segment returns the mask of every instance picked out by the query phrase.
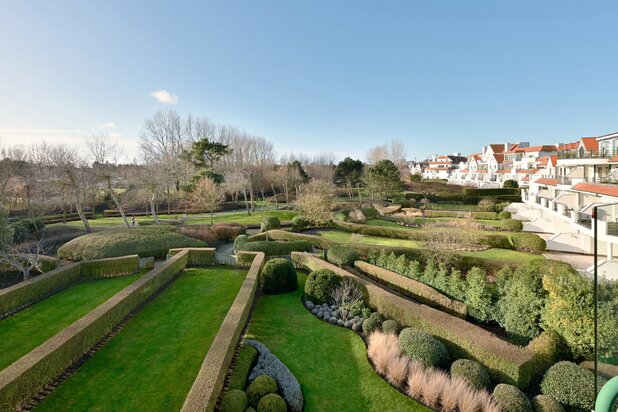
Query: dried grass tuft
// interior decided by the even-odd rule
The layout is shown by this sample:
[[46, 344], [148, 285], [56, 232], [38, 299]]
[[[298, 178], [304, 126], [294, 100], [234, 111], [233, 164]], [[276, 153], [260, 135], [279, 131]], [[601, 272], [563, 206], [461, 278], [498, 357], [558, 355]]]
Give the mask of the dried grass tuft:
[[450, 383], [450, 378], [442, 371], [435, 369], [426, 369], [425, 379], [421, 385], [422, 398], [427, 405], [428, 406], [435, 409], [440, 405], [442, 394], [448, 387]]
[[442, 405], [442, 411], [447, 412], [454, 412], [458, 410], [459, 401], [464, 393], [470, 390], [470, 388], [465, 381], [455, 378], [456, 379], [451, 378], [450, 386], [442, 392], [442, 397], [441, 401]]
[[388, 368], [387, 377], [390, 383], [398, 387], [402, 386], [406, 379], [408, 375], [407, 373], [408, 371], [409, 358], [406, 356], [399, 356], [395, 358], [391, 358], [387, 368]]
[[408, 367], [408, 375], [407, 384], [408, 386], [407, 393], [410, 397], [419, 399], [422, 395], [422, 385], [425, 379], [425, 367], [421, 363], [411, 360], [410, 361]]
[[371, 334], [368, 340], [368, 356], [373, 362], [378, 373], [382, 375], [387, 375], [389, 364], [395, 359], [399, 358], [401, 354], [401, 351], [399, 347], [397, 337], [391, 334], [388, 334], [378, 331]]

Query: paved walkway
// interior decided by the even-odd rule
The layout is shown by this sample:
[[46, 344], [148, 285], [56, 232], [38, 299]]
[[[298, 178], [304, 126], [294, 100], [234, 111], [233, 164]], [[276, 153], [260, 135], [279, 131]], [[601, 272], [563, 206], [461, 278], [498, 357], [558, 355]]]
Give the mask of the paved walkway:
[[589, 255], [578, 254], [547, 251], [543, 255], [548, 259], [559, 260], [571, 264], [576, 270], [584, 271], [593, 265], [593, 256]]

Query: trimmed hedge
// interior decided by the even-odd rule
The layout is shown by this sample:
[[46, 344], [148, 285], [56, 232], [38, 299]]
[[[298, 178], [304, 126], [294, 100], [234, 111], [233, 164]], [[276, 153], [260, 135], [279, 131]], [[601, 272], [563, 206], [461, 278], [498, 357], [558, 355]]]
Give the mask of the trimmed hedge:
[[85, 316], [56, 335], [31, 352], [0, 372], [0, 410], [12, 410], [24, 401], [36, 394], [41, 387], [55, 377], [80, 358], [108, 333], [132, 311], [172, 279], [184, 268], [187, 261], [187, 253], [182, 253], [169, 260], [163, 265], [151, 271], [129, 285]]
[[188, 250], [188, 258], [187, 267], [192, 267], [209, 266], [215, 264], [215, 256], [216, 248], [177, 248], [175, 249], [170, 249], [168, 252], [168, 258], [184, 250]]
[[508, 188], [491, 188], [483, 189], [479, 188], [465, 187], [463, 190], [464, 195], [469, 196], [486, 196], [509, 195], [516, 195], [520, 193], [518, 189]]
[[484, 366], [474, 361], [466, 359], [459, 359], [452, 363], [450, 370], [451, 377], [458, 378], [462, 380], [475, 389], [480, 390], [489, 388], [491, 381], [489, 373]]
[[561, 404], [550, 396], [541, 394], [536, 396], [532, 399], [532, 405], [534, 412], [565, 412], [565, 410]]
[[[555, 399], [561, 403], [572, 408], [580, 408], [588, 410], [592, 410], [595, 404], [594, 373], [584, 367], [568, 361], [561, 361], [550, 367], [547, 371], [541, 383], [541, 389], [543, 394], [548, 395]], [[604, 383], [603, 379], [599, 377], [599, 387], [602, 387]]]
[[523, 228], [523, 224], [521, 221], [514, 219], [509, 219], [511, 218], [502, 220], [501, 224], [501, 228], [504, 230], [514, 232], [521, 232]]
[[439, 367], [444, 366], [448, 362], [449, 356], [447, 349], [442, 343], [429, 334], [410, 328], [404, 328], [399, 335], [399, 343], [403, 352], [411, 358], [427, 366], [434, 367]]
[[298, 241], [256, 241], [235, 243], [236, 250], [241, 251], [263, 252], [267, 256], [280, 256], [289, 255], [292, 251], [300, 252], [298, 251], [310, 252], [312, 249], [312, 243], [302, 240]]
[[248, 401], [246, 393], [242, 390], [230, 388], [223, 396], [220, 405], [219, 412], [243, 412], [247, 409], [248, 405]]
[[246, 390], [249, 403], [252, 407], [257, 407], [258, 403], [260, 399], [269, 394], [276, 393], [278, 388], [276, 381], [271, 376], [263, 374], [259, 376], [252, 381]]
[[164, 258], [171, 248], [196, 247], [207, 246], [204, 242], [190, 238], [172, 231], [155, 229], [123, 229], [119, 230], [92, 233], [73, 239], [58, 249], [58, 256], [63, 259], [74, 261], [88, 260], [122, 256], [129, 254], [136, 254], [142, 257], [151, 257]]
[[243, 345], [240, 349], [232, 372], [230, 381], [228, 386], [228, 390], [238, 389], [243, 390], [246, 388], [249, 375], [258, 358], [258, 351], [253, 346], [247, 345]]
[[395, 320], [387, 320], [382, 323], [382, 330], [383, 332], [398, 335], [402, 329], [402, 327], [400, 323]]
[[492, 393], [495, 400], [504, 412], [532, 412], [532, 406], [530, 401], [522, 391], [516, 387], [506, 384], [498, 384]]
[[275, 229], [279, 229], [281, 227], [281, 223], [279, 218], [275, 216], [268, 216], [270, 217], [266, 217], [262, 220], [261, 225], [260, 232], [264, 232]]
[[287, 405], [282, 397], [275, 393], [272, 393], [265, 396], [259, 400], [257, 407], [257, 412], [287, 412]]
[[495, 381], [514, 384], [521, 388], [526, 388], [529, 384], [535, 371], [535, 360], [532, 352], [528, 350], [506, 342], [494, 334], [478, 326], [461, 319], [425, 305], [417, 303], [386, 290], [367, 278], [352, 274], [336, 266], [309, 254], [293, 253], [292, 260], [296, 266], [310, 270], [328, 269], [341, 276], [346, 276], [350, 277], [366, 287], [369, 298], [368, 304], [373, 308], [389, 318], [397, 320], [403, 325], [410, 326], [434, 336], [444, 343], [453, 358], [466, 358], [475, 360], [487, 368]]
[[354, 265], [354, 262], [359, 259], [359, 253], [352, 249], [348, 248], [344, 246], [336, 246], [328, 250], [327, 257], [328, 261], [332, 263], [336, 264], [340, 266], [350, 266]]
[[525, 251], [533, 253], [539, 253], [545, 251], [546, 247], [546, 241], [537, 235], [532, 233], [516, 233], [511, 236], [512, 243], [515, 250], [521, 251]]
[[366, 274], [371, 278], [385, 284], [390, 288], [411, 297], [420, 302], [445, 311], [458, 317], [465, 318], [468, 311], [467, 305], [465, 303], [451, 299], [436, 290], [430, 286], [418, 281], [379, 267], [363, 261], [356, 261], [354, 267], [358, 270]]
[[511, 219], [512, 217], [512, 216], [511, 212], [502, 210], [504, 211], [502, 211], [498, 213], [498, 217], [500, 220]]
[[260, 285], [263, 292], [267, 294], [274, 294], [290, 292], [296, 290], [298, 286], [297, 281], [297, 275], [295, 267], [289, 260], [280, 258], [270, 260], [265, 264], [260, 277]]
[[114, 258], [99, 259], [81, 262], [81, 278], [92, 278], [111, 277], [130, 274], [137, 272], [139, 269], [139, 255], [131, 255]]
[[297, 215], [292, 218], [292, 226], [293, 230], [298, 231], [304, 230], [308, 228], [310, 226], [310, 222], [305, 218], [301, 216]]
[[319, 269], [311, 272], [307, 278], [305, 284], [305, 288], [304, 290], [306, 298], [316, 304], [328, 303], [331, 292], [341, 283], [342, 277], [331, 270], [325, 269]]

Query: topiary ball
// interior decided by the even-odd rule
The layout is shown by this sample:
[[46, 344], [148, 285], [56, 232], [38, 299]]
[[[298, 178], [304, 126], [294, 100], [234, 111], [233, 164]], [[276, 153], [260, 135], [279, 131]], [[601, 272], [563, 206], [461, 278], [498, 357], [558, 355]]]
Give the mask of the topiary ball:
[[[546, 372], [541, 383], [541, 390], [543, 394], [548, 395], [563, 404], [573, 409], [578, 408], [589, 410], [593, 409], [595, 401], [594, 377], [594, 373], [583, 367], [572, 362], [566, 361], [561, 361], [550, 367]], [[604, 384], [600, 381], [599, 386]]]
[[334, 289], [340, 285], [342, 281], [342, 277], [330, 270], [326, 269], [320, 269], [310, 273], [305, 283], [305, 297], [315, 303], [322, 304], [329, 302], [331, 299], [331, 295]]
[[450, 373], [453, 378], [459, 378], [475, 389], [487, 389], [491, 383], [490, 375], [486, 368], [480, 364], [474, 361], [465, 359], [458, 359], [451, 366]]
[[394, 320], [387, 320], [382, 323], [382, 330], [383, 332], [398, 335], [402, 328], [402, 327], [398, 321]]
[[259, 375], [249, 386], [246, 392], [248, 400], [249, 405], [253, 407], [257, 406], [260, 399], [269, 394], [276, 393], [278, 388], [275, 380], [271, 376], [267, 375]]
[[260, 399], [257, 408], [257, 412], [287, 412], [287, 406], [285, 402], [282, 397], [274, 393], [267, 395]]
[[382, 315], [378, 312], [372, 312], [369, 317], [370, 318], [378, 320], [381, 323], [385, 321], [386, 320], [383, 315]]
[[261, 223], [261, 232], [263, 232], [271, 230], [278, 229], [281, 227], [281, 223], [278, 217], [274, 216], [270, 216], [263, 219]]
[[501, 225], [502, 229], [506, 230], [507, 231], [517, 232], [521, 232], [523, 228], [523, 224], [521, 221], [513, 219], [503, 219]]
[[520, 390], [512, 385], [504, 384], [498, 384], [493, 391], [493, 395], [495, 400], [504, 412], [532, 412], [532, 406], [526, 395]]
[[233, 389], [226, 392], [223, 396], [220, 405], [220, 412], [243, 412], [247, 409], [248, 405], [248, 398], [245, 392], [241, 390], [237, 389]]
[[348, 247], [336, 246], [328, 250], [327, 256], [327, 260], [331, 263], [341, 266], [353, 266], [355, 261], [359, 260], [360, 256], [358, 252]]
[[297, 272], [292, 262], [286, 259], [278, 258], [270, 260], [265, 264], [260, 277], [260, 285], [264, 293], [271, 294], [284, 293], [296, 290], [298, 286], [297, 281]]
[[429, 334], [410, 328], [404, 328], [399, 335], [399, 341], [402, 351], [411, 358], [427, 366], [437, 367], [445, 365], [448, 361], [449, 355], [445, 346], [439, 341]]
[[301, 216], [294, 216], [292, 220], [292, 224], [293, 230], [298, 231], [303, 230], [309, 227], [310, 223], [307, 219]]
[[532, 399], [532, 405], [534, 412], [565, 412], [565, 410], [560, 403], [550, 396], [541, 394], [536, 396]]
[[369, 336], [372, 332], [381, 330], [382, 322], [378, 317], [373, 318], [369, 318], [365, 319], [362, 324], [362, 328], [363, 332], [366, 336]]

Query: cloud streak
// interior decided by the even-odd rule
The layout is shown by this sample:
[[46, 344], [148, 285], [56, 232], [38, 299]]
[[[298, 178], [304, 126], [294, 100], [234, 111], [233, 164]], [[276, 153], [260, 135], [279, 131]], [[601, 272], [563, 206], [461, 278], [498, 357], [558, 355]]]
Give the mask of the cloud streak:
[[106, 129], [115, 130], [117, 129], [116, 124], [112, 122], [109, 122], [102, 124], [101, 127]]
[[175, 105], [177, 104], [179, 99], [178, 96], [166, 90], [158, 90], [150, 93], [151, 96], [158, 102], [164, 104]]

